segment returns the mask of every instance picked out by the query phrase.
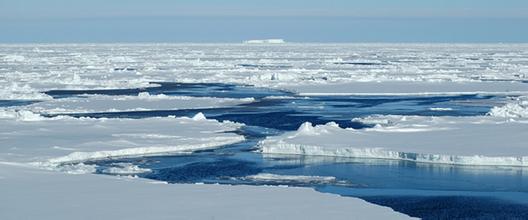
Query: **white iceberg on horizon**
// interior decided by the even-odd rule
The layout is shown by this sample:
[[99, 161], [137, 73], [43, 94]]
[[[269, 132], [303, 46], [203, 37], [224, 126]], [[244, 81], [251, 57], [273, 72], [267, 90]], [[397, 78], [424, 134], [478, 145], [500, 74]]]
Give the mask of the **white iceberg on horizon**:
[[246, 44], [282, 44], [287, 42], [283, 39], [256, 39], [254, 40], [249, 40], [243, 42]]

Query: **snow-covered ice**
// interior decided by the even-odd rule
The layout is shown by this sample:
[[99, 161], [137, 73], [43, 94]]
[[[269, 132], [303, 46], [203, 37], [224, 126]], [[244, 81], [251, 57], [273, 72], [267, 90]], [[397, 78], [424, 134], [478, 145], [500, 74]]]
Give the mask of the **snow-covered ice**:
[[485, 82], [481, 81], [461, 82], [439, 81], [441, 82], [427, 81], [393, 81], [391, 82], [357, 82], [314, 84], [286, 85], [281, 88], [290, 90], [302, 95], [311, 96], [336, 95], [340, 96], [361, 95], [377, 95], [394, 96], [417, 95], [425, 96], [438, 95], [461, 95], [465, 94], [498, 95], [520, 95], [528, 93], [528, 83], [514, 82]]
[[520, 97], [516, 97], [514, 100], [507, 104], [502, 106], [497, 106], [491, 109], [489, 113], [489, 115], [497, 117], [514, 118], [528, 118], [528, 97], [526, 96], [522, 96]]
[[331, 176], [314, 176], [292, 175], [282, 175], [267, 173], [260, 173], [258, 174], [244, 177], [243, 179], [245, 179], [264, 182], [274, 182], [272, 183], [282, 182], [286, 183], [290, 182], [294, 182], [304, 184], [324, 184], [333, 183], [337, 182], [336, 178]]
[[389, 208], [374, 205], [356, 198], [346, 198], [335, 195], [319, 193], [307, 188], [212, 185], [159, 184], [143, 179], [86, 174], [82, 175], [69, 175], [62, 173], [40, 170], [12, 164], [0, 163], [0, 190], [1, 194], [0, 219], [267, 219], [320, 219], [324, 218], [335, 219], [410, 219], [408, 216], [395, 212]]
[[471, 165], [494, 165], [517, 166], [528, 166], [528, 120], [512, 120], [488, 116], [470, 117], [435, 117], [413, 116], [374, 116], [356, 120], [366, 123], [377, 124], [373, 128], [357, 130], [340, 128], [336, 123], [330, 123], [323, 125], [313, 125], [307, 122], [300, 126], [297, 131], [289, 132], [279, 136], [269, 137], [259, 143], [262, 152], [276, 154], [292, 154], [349, 157], [370, 158], [395, 159], [435, 163]]
[[108, 174], [127, 175], [134, 174], [138, 174], [142, 173], [151, 172], [151, 170], [146, 168], [142, 168], [136, 165], [129, 163], [116, 163], [112, 164], [112, 167], [105, 168], [102, 172]]
[[214, 108], [238, 105], [253, 102], [254, 98], [244, 98], [240, 99], [228, 98], [197, 97], [181, 96], [168, 96], [163, 94], [155, 95], [151, 95], [144, 91], [137, 96], [118, 96], [96, 95], [90, 95], [83, 97], [76, 97], [57, 99], [35, 103], [24, 107], [17, 107], [16, 109], [26, 110], [38, 113], [51, 114], [80, 113], [113, 112], [135, 111], [156, 110], [170, 110], [185, 109], [208, 108]]
[[219, 122], [215, 120], [207, 120], [200, 112], [196, 118], [176, 117], [137, 119], [109, 119], [75, 118], [63, 116], [52, 118], [44, 118], [38, 115], [30, 117], [40, 117], [33, 120], [19, 120], [11, 118], [0, 118], [1, 125], [0, 130], [0, 161], [35, 162], [43, 162], [62, 163], [114, 157], [125, 157], [160, 154], [190, 152], [197, 150], [208, 149], [243, 141], [245, 137], [232, 133], [225, 132], [237, 130], [241, 125], [236, 123], [228, 122]]
[[[241, 44], [108, 44], [0, 45], [0, 100], [34, 100], [38, 102], [23, 106], [0, 107], [0, 182], [1, 200], [0, 219], [29, 218], [67, 219], [120, 218], [136, 219], [155, 218], [216, 219], [271, 219], [276, 218], [299, 219], [395, 219], [407, 217], [392, 210], [367, 203], [361, 200], [317, 193], [310, 189], [238, 186], [153, 184], [145, 179], [92, 175], [98, 168], [84, 161], [120, 157], [183, 153], [219, 147], [243, 141], [244, 137], [234, 133], [242, 124], [212, 120], [200, 113], [191, 118], [98, 119], [61, 116], [47, 119], [40, 114], [83, 113], [122, 111], [209, 108], [231, 106], [256, 101], [252, 99], [172, 96], [141, 93], [137, 96], [86, 95], [55, 100], [44, 92], [51, 90], [74, 90], [140, 88], [158, 86], [151, 82], [230, 83], [289, 90], [302, 95], [424, 95], [493, 94], [513, 96], [510, 102], [491, 109], [488, 115], [475, 117], [436, 117], [377, 115], [354, 120], [377, 125], [372, 128], [358, 130], [341, 128], [335, 123], [314, 126], [308, 121], [296, 131], [265, 139], [259, 143], [262, 153], [315, 155], [396, 159], [451, 164], [528, 166], [528, 125], [526, 96], [528, 92], [528, 44], [305, 44], [285, 43], [282, 39], [248, 40]], [[283, 175], [261, 173], [243, 178], [261, 181], [335, 182], [334, 177]], [[150, 171], [132, 164], [121, 163], [100, 172], [118, 175], [131, 175]], [[451, 111], [447, 108], [434, 107], [431, 111]], [[35, 169], [35, 165], [44, 168], [59, 172]]]
[[[212, 82], [235, 83], [289, 89], [305, 93], [365, 93], [472, 92], [481, 91], [485, 92], [528, 91], [525, 85], [510, 82], [522, 82], [528, 80], [527, 56], [528, 44], [326, 44], [269, 44], [106, 44], [92, 45], [88, 44], [24, 45], [0, 45], [0, 99], [16, 99], [22, 97], [40, 99], [47, 97], [41, 92], [53, 89], [86, 89], [133, 88], [153, 86], [149, 82]], [[239, 64], [250, 64], [256, 68], [247, 68]], [[439, 82], [436, 87], [432, 82]], [[481, 84], [485, 81], [492, 84]], [[368, 84], [355, 84], [362, 82]]]

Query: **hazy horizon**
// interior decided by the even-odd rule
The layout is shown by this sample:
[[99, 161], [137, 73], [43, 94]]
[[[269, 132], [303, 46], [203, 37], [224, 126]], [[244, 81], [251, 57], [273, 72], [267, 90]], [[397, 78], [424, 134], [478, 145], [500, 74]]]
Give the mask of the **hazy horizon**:
[[323, 2], [314, 0], [301, 1], [295, 0], [285, 2], [276, 0], [260, 1], [225, 0], [176, 1], [160, 0], [145, 2], [137, 0], [118, 0], [109, 2], [97, 0], [87, 2], [83, 1], [51, 0], [47, 1], [27, 0], [0, 0], [0, 43], [181, 43], [185, 42], [202, 43], [235, 43], [251, 39], [281, 38], [291, 42], [338, 43], [523, 43], [528, 42], [528, 20], [528, 1], [512, 0], [500, 2], [489, 0], [450, 0], [439, 2], [413, 0], [407, 1], [380, 0], [373, 2], [336, 0]]

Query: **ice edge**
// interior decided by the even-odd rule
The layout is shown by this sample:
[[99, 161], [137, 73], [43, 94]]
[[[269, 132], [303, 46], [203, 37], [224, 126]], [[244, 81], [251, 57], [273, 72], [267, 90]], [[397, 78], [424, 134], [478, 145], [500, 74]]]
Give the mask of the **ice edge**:
[[495, 166], [517, 166], [528, 167], [528, 156], [520, 156], [516, 157], [512, 156], [506, 157], [497, 157], [477, 155], [469, 156], [450, 155], [434, 154], [418, 153], [402, 152], [386, 150], [381, 148], [364, 148], [348, 147], [336, 149], [324, 149], [323, 147], [312, 145], [293, 144], [283, 143], [273, 143], [272, 145], [263, 141], [259, 143], [260, 152], [267, 154], [284, 154], [295, 155], [318, 156], [344, 157], [357, 158], [382, 159], [400, 160], [424, 163], [431, 163], [455, 165]]

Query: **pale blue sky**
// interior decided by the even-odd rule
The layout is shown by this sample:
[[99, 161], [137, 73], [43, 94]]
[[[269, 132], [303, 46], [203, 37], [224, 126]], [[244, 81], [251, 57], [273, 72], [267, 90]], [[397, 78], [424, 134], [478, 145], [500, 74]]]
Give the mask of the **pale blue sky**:
[[246, 39], [265, 38], [283, 38], [289, 41], [302, 42], [528, 42], [528, 1], [524, 0], [375, 0], [364, 1], [344, 0], [200, 0], [75, 0], [0, 0], [0, 42], [208, 42], [239, 42]]

